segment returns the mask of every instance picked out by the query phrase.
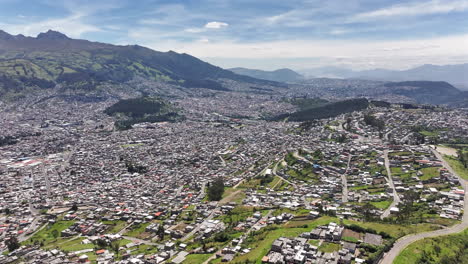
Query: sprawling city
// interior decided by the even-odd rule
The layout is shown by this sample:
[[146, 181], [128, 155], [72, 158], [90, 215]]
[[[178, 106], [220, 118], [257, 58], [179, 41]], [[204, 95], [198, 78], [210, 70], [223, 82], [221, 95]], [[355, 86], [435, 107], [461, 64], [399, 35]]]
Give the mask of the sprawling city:
[[[278, 57], [259, 57], [254, 66], [265, 70], [229, 67], [234, 55], [236, 65], [252, 65], [239, 52], [255, 57], [248, 49], [229, 44], [233, 54], [219, 55], [225, 49], [216, 38], [245, 33], [233, 32], [251, 20], [239, 18], [238, 24], [228, 19], [240, 10], [250, 19], [262, 19], [262, 14], [251, 14], [252, 10], [268, 13], [284, 9], [288, 4], [273, 3], [266, 8], [227, 1], [224, 7], [233, 9], [225, 18], [213, 15], [217, 20], [195, 27], [190, 23], [198, 21], [201, 7], [207, 16], [212, 11], [207, 0], [201, 0], [199, 6], [184, 0], [178, 5], [155, 3], [158, 7], [147, 20], [136, 23], [162, 28], [185, 24], [185, 35], [203, 34], [212, 40], [185, 40], [175, 32], [158, 31], [172, 41], [177, 51], [159, 52], [145, 41], [154, 31], [132, 35], [132, 44], [108, 36], [108, 43], [90, 33], [116, 34], [124, 29], [99, 24], [132, 16], [130, 9], [145, 15], [146, 6], [123, 1], [103, 1], [102, 6], [94, 3], [58, 4], [53, 8], [73, 14], [68, 18], [54, 18], [48, 1], [31, 1], [31, 7], [19, 0], [2, 3], [7, 21], [0, 26], [0, 264], [41, 263], [143, 264], [168, 263], [184, 264], [247, 263], [299, 264], [379, 264], [466, 263], [468, 256], [468, 90], [467, 73], [468, 50], [439, 41], [435, 46], [421, 47], [402, 41], [395, 58], [378, 55], [378, 45], [362, 50], [343, 37], [343, 49], [353, 47], [356, 52], [368, 52], [376, 65], [374, 70], [337, 69], [336, 65], [304, 70], [281, 69], [270, 71], [265, 62], [289, 64], [284, 51], [271, 40], [271, 48]], [[292, 37], [293, 31], [311, 25], [300, 9], [346, 18], [355, 31], [381, 17], [440, 16], [438, 23], [449, 23], [448, 14], [467, 15], [467, 1], [447, 1], [445, 8], [438, 1], [403, 3], [368, 7], [356, 0], [355, 14], [332, 12], [322, 3], [295, 3], [293, 11], [265, 18], [276, 34]], [[450, 65], [422, 65], [420, 58], [438, 61], [431, 55], [405, 55], [404, 50], [443, 49], [458, 51]], [[409, 62], [402, 70], [379, 69], [390, 63], [398, 64], [396, 60]], [[360, 66], [351, 53], [334, 62]], [[15, 12], [24, 7], [24, 20], [33, 19], [35, 23], [17, 22]], [[268, 38], [271, 28], [259, 28], [258, 38]], [[200, 43], [211, 45], [207, 53], [200, 54]], [[37, 10], [39, 17], [29, 16], [29, 8]], [[338, 38], [349, 31], [344, 30], [333, 33]], [[290, 19], [292, 13], [306, 20]], [[329, 63], [333, 55], [321, 57]], [[289, 63], [296, 60], [293, 51]], [[412, 34], [401, 27], [402, 34]]]

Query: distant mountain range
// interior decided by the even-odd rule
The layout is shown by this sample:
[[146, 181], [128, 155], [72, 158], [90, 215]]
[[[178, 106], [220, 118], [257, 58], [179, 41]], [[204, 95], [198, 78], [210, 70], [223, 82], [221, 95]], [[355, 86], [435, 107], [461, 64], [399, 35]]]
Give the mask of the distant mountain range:
[[468, 63], [464, 64], [450, 65], [441, 66], [428, 64], [407, 70], [399, 71], [382, 69], [378, 69], [361, 71], [355, 71], [343, 68], [335, 67], [325, 67], [301, 71], [305, 74], [310, 77], [348, 78], [363, 79], [369, 80], [392, 81], [400, 82], [403, 81], [420, 81], [424, 80], [429, 81], [445, 81], [463, 90], [468, 90]]
[[255, 78], [279, 82], [292, 83], [304, 80], [304, 76], [290, 69], [285, 68], [272, 71], [267, 71], [252, 69], [243, 68], [237, 67], [239, 68], [235, 68], [227, 69], [237, 74], [248, 76]]
[[21, 35], [14, 36], [0, 30], [0, 96], [7, 94], [21, 95], [24, 91], [32, 89], [43, 89], [60, 86], [70, 89], [93, 90], [100, 86], [108, 84], [120, 84], [136, 78], [142, 78], [146, 80], [161, 81], [187, 88], [200, 87], [216, 90], [229, 90], [216, 80], [226, 79], [257, 84], [282, 85], [275, 82], [257, 79], [248, 76], [240, 75], [205, 62], [187, 54], [180, 54], [172, 51], [166, 52], [160, 52], [136, 45], [120, 46], [70, 38], [60, 32], [52, 31], [41, 33], [36, 37], [28, 37]]
[[[283, 97], [300, 96], [318, 96], [342, 99], [362, 97], [396, 101], [461, 106], [468, 106], [468, 92], [462, 92], [446, 82], [430, 82], [426, 81], [393, 83], [374, 81], [331, 79], [306, 79], [301, 75], [289, 69], [282, 69], [271, 72], [238, 68], [228, 70], [212, 65], [190, 55], [173, 52], [160, 52], [136, 45], [121, 46], [82, 40], [72, 39], [59, 32], [51, 31], [40, 33], [37, 37], [15, 36], [0, 30], [0, 100], [5, 101], [12, 101], [30, 96], [34, 101], [35, 96], [58, 97], [68, 100], [77, 99], [94, 101], [106, 98], [122, 99], [140, 96], [159, 96], [166, 97], [211, 95], [215, 92], [238, 92]], [[444, 77], [444, 71], [450, 71], [445, 76], [464, 81], [466, 64], [452, 66], [428, 66], [412, 70], [413, 75], [404, 78], [415, 80], [426, 78], [430, 80]], [[343, 77], [352, 78], [359, 76], [364, 79], [379, 79], [384, 77], [383, 71], [350, 72], [343, 70], [329, 68], [321, 70], [338, 73]], [[428, 72], [434, 67], [440, 70], [432, 70], [431, 76], [425, 76], [420, 72]], [[402, 78], [405, 73], [395, 72]], [[387, 77], [392, 81], [398, 77]], [[201, 90], [195, 88], [204, 88], [212, 91]]]

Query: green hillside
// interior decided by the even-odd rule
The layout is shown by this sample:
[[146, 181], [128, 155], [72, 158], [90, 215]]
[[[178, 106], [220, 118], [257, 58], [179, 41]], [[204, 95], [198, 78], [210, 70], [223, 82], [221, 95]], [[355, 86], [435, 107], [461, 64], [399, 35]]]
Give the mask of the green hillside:
[[164, 121], [173, 122], [182, 120], [184, 117], [178, 113], [178, 109], [168, 102], [158, 97], [143, 97], [139, 98], [121, 100], [103, 111], [110, 116], [114, 116], [118, 119], [115, 123], [116, 129], [130, 129], [134, 124], [146, 122], [166, 122]]
[[370, 105], [367, 99], [361, 98], [363, 99], [353, 99], [323, 104], [323, 101], [318, 104], [316, 100], [310, 101], [311, 105], [310, 107], [306, 104], [301, 104], [300, 106], [302, 110], [289, 114], [285, 114], [274, 117], [272, 120], [282, 120], [287, 118], [288, 121], [296, 121], [300, 122], [313, 120], [318, 119], [334, 117], [338, 115], [355, 111], [359, 111], [365, 109]]

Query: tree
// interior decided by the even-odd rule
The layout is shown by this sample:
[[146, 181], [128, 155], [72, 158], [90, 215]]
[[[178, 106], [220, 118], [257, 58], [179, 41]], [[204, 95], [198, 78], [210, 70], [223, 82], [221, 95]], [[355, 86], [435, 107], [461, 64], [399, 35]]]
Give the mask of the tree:
[[373, 213], [377, 208], [373, 205], [369, 203], [365, 203], [360, 209], [361, 213], [363, 214], [364, 220], [368, 221], [372, 219], [373, 217]]
[[51, 231], [51, 233], [55, 240], [56, 239], [60, 236], [58, 235], [60, 235], [58, 230], [56, 229], [55, 229]]
[[8, 240], [5, 241], [5, 243], [9, 251], [12, 252], [20, 247], [20, 244], [16, 236], [10, 236]]
[[379, 119], [378, 119], [374, 116], [370, 114], [365, 114], [364, 117], [364, 121], [366, 125], [371, 125], [369, 126], [375, 127], [380, 131], [384, 129], [385, 125], [385, 123], [383, 120]]
[[404, 193], [402, 199], [402, 203], [400, 207], [400, 211], [401, 215], [405, 217], [406, 219], [414, 212], [415, 208], [414, 209], [414, 204], [419, 198], [419, 193], [410, 190]]
[[208, 188], [208, 199], [211, 201], [217, 201], [221, 200], [222, 196], [224, 192], [224, 182], [222, 178], [220, 177], [218, 177]]
[[319, 149], [315, 150], [313, 153], [313, 157], [317, 159], [321, 159], [323, 158], [323, 154], [321, 150]]
[[162, 240], [164, 237], [165, 232], [164, 228], [162, 224], [161, 223], [158, 227], [157, 231], [156, 233], [160, 240]]
[[119, 254], [120, 245], [120, 241], [116, 241], [118, 240], [114, 241], [111, 243], [111, 247], [114, 252], [115, 252], [116, 256], [120, 255]]
[[76, 203], [74, 203], [71, 208], [70, 210], [73, 211], [77, 211], [78, 209], [78, 207]]

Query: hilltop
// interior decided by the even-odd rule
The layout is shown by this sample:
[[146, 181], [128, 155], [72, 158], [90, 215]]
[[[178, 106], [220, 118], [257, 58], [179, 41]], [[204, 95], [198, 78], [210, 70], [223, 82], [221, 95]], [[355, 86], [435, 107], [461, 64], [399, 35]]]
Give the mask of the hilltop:
[[272, 71], [267, 71], [252, 69], [237, 67], [239, 68], [235, 68], [227, 69], [237, 74], [249, 76], [254, 78], [267, 80], [281, 82], [297, 82], [303, 80], [304, 76], [290, 69], [285, 68]]

